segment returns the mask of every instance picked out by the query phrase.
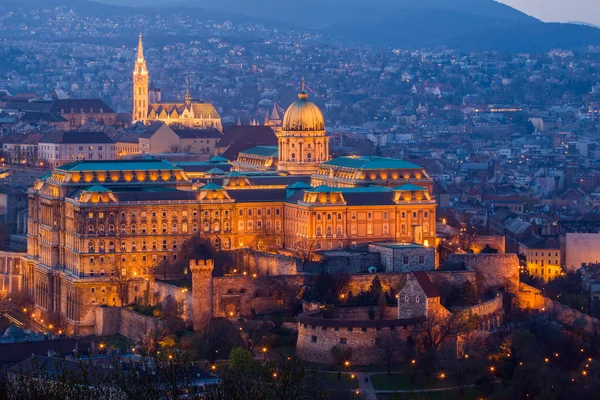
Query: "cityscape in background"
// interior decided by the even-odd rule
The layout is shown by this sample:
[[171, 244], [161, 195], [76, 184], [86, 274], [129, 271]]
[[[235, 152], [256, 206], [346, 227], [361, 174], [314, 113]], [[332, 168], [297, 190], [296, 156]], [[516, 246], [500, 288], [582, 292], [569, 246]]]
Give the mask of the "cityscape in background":
[[600, 29], [585, 23], [550, 24], [493, 1], [444, 3], [433, 0], [395, 4], [380, 0], [367, 10], [360, 2], [292, 5], [269, 0], [241, 3], [233, 0], [176, 7], [114, 5], [66, 0], [13, 2], [0, 0], [0, 365], [0, 386], [10, 399], [62, 398], [155, 399], [535, 399], [596, 398], [600, 387]]

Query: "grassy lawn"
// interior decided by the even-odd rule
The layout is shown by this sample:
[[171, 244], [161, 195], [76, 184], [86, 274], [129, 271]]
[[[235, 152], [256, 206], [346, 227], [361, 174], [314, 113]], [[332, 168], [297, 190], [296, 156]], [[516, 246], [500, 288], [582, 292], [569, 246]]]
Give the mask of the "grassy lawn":
[[[459, 400], [458, 394], [453, 391], [422, 392], [415, 391], [411, 394], [422, 396], [417, 398], [427, 400]], [[483, 397], [475, 388], [468, 388], [466, 395], [465, 400], [476, 400]], [[402, 399], [402, 394], [389, 394], [377, 394], [377, 400], [391, 400]]]
[[435, 388], [448, 386], [449, 382], [438, 379], [427, 379], [421, 376], [417, 377], [415, 384], [413, 384], [410, 378], [410, 375], [406, 373], [388, 375], [387, 373], [385, 374], [372, 375], [372, 381], [373, 387], [377, 390], [411, 390]]
[[347, 374], [342, 374], [340, 380], [338, 380], [338, 373], [319, 373], [317, 376], [319, 380], [323, 385], [326, 389], [334, 391], [341, 390], [348, 390], [357, 389], [359, 386], [357, 379], [353, 379]]

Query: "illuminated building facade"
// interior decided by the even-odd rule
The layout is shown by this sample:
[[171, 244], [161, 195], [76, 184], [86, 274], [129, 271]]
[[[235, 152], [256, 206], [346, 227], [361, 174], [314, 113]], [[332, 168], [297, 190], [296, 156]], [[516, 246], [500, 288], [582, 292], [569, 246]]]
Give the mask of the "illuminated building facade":
[[324, 118], [319, 108], [313, 103], [308, 100], [308, 95], [304, 92], [304, 82], [302, 91], [298, 96], [298, 100], [290, 105], [284, 115], [281, 131], [276, 132], [278, 139], [278, 170], [295, 175], [309, 175], [318, 170], [320, 164], [329, 160], [329, 138], [326, 133]]
[[278, 146], [261, 146], [240, 152], [237, 160], [232, 163], [221, 157], [214, 157], [207, 162], [184, 162], [176, 164], [159, 160], [78, 161], [58, 167], [29, 189], [28, 251], [23, 261], [23, 287], [35, 300], [36, 315], [40, 318], [56, 317], [69, 333], [93, 334], [96, 322], [94, 310], [101, 305], [116, 306], [142, 299], [148, 281], [154, 279], [190, 279], [189, 260], [183, 260], [183, 248], [187, 238], [202, 237], [220, 251], [251, 247], [265, 251], [287, 250], [300, 252], [363, 247], [378, 242], [411, 242], [427, 246], [435, 244], [436, 203], [431, 194], [431, 181], [424, 171], [416, 165], [388, 158], [342, 158], [329, 161], [328, 142], [321, 111], [301, 93], [300, 99], [286, 111]]

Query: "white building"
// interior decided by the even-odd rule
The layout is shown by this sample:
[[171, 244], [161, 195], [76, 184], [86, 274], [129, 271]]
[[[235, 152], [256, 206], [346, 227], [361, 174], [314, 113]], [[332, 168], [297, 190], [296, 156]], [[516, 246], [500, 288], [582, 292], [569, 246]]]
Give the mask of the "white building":
[[78, 160], [112, 160], [116, 159], [116, 145], [112, 139], [102, 132], [60, 131], [47, 133], [38, 143], [38, 158], [50, 166], [54, 167]]

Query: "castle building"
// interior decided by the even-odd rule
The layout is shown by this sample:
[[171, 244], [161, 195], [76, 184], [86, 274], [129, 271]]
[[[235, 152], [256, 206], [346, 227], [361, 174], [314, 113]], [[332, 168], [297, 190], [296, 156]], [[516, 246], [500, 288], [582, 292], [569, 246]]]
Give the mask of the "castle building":
[[184, 102], [163, 102], [161, 92], [149, 78], [149, 73], [143, 51], [142, 35], [140, 33], [136, 60], [133, 72], [133, 107], [132, 120], [146, 123], [154, 121], [161, 121], [171, 125], [178, 125], [189, 127], [206, 129], [210, 128], [222, 131], [221, 119], [215, 107], [211, 103], [193, 101], [188, 87]]
[[[322, 113], [303, 91], [284, 114], [282, 130], [277, 134], [278, 146], [264, 146], [242, 149], [232, 164], [222, 157], [214, 157], [207, 162], [184, 162], [176, 164], [156, 159], [104, 161], [81, 160], [61, 166], [37, 181], [29, 191], [28, 250], [22, 261], [24, 290], [35, 300], [37, 318], [57, 318], [67, 332], [84, 335], [96, 333], [96, 306], [128, 304], [142, 298], [149, 279], [192, 279], [183, 250], [188, 239], [199, 236], [218, 250], [253, 248], [263, 251], [310, 252], [324, 250], [366, 247], [369, 243], [406, 242], [433, 246], [436, 235], [436, 203], [431, 194], [431, 180], [420, 167], [403, 161], [385, 158], [345, 158], [329, 160], [328, 141]], [[144, 85], [147, 75], [140, 42], [139, 57], [135, 70]], [[136, 99], [139, 108], [146, 110], [144, 88]]]

